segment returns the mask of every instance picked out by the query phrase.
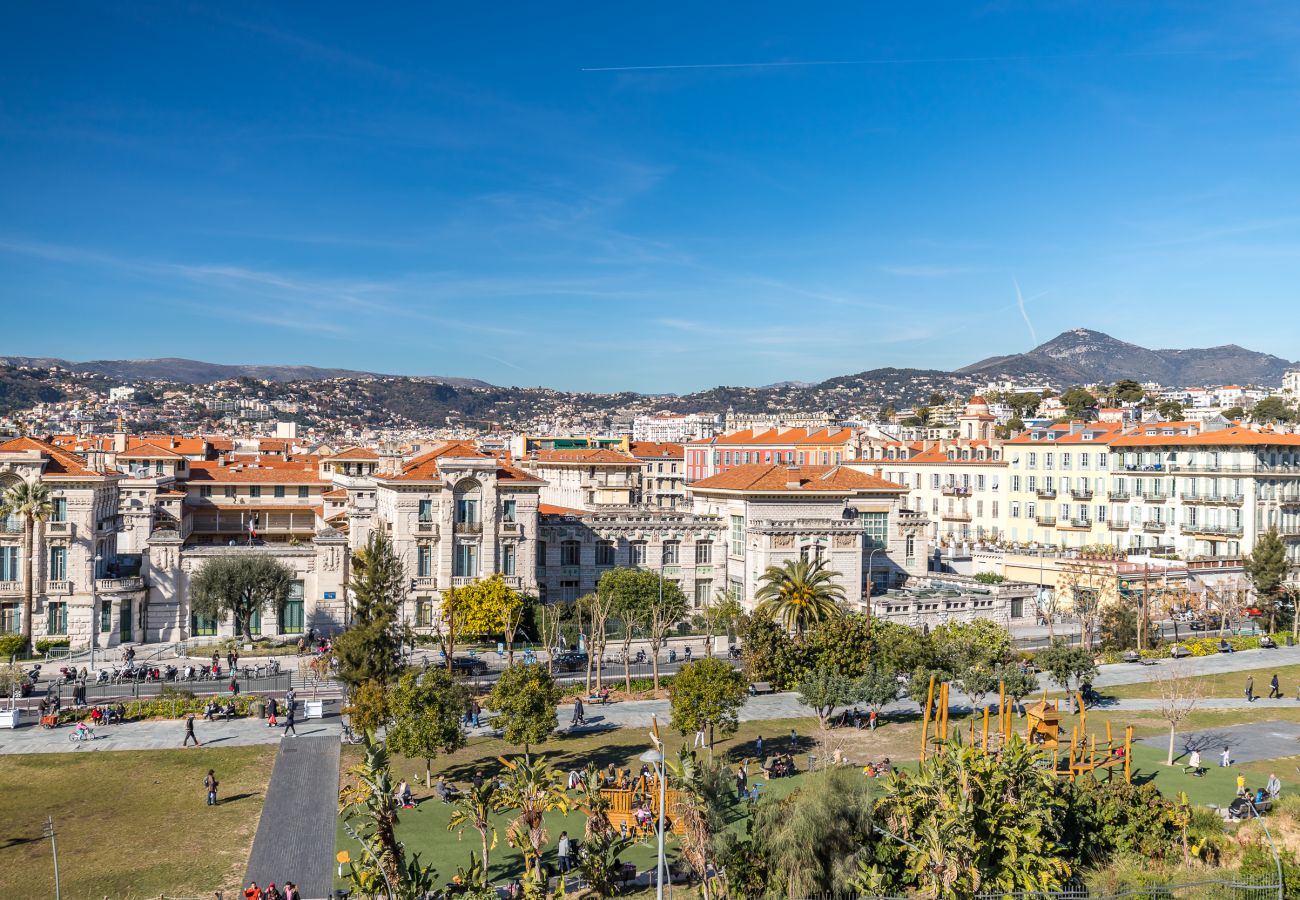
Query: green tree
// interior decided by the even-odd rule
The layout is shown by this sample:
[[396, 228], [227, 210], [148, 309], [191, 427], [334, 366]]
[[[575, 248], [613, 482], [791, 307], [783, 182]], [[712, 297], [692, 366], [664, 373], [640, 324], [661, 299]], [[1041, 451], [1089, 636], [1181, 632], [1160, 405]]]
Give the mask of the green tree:
[[881, 624], [860, 613], [849, 613], [825, 619], [817, 624], [807, 635], [806, 644], [818, 667], [830, 669], [849, 677], [854, 677], [865, 674], [878, 649], [877, 625]]
[[838, 604], [845, 600], [844, 588], [834, 581], [841, 575], [826, 568], [821, 560], [799, 559], [786, 561], [782, 566], [770, 566], [759, 579], [760, 585], [755, 595], [759, 609], [767, 612], [801, 637], [809, 626], [843, 614]]
[[1010, 634], [1006, 628], [988, 619], [975, 619], [969, 622], [949, 622], [938, 626], [931, 631], [930, 640], [935, 664], [946, 671], [950, 677], [955, 678], [975, 667], [992, 670], [1010, 658], [1011, 652]]
[[431, 760], [440, 753], [450, 753], [464, 746], [466, 741], [461, 722], [467, 699], [467, 690], [440, 667], [420, 674], [412, 670], [406, 671], [391, 690], [389, 698], [389, 710], [393, 721], [386, 733], [386, 741], [391, 749], [409, 758], [416, 759], [423, 758], [426, 764], [426, 788], [431, 784]]
[[451, 802], [452, 810], [447, 829], [462, 834], [466, 828], [472, 828], [480, 834], [482, 851], [481, 862], [482, 884], [489, 882], [490, 852], [497, 846], [498, 836], [491, 817], [496, 808], [496, 779], [487, 779], [477, 786], [471, 785], [456, 794]]
[[251, 622], [254, 615], [268, 608], [280, 609], [289, 595], [294, 575], [290, 569], [274, 558], [256, 552], [237, 549], [211, 558], [192, 577], [190, 583], [191, 610], [200, 617], [216, 619], [228, 614], [232, 616], [238, 630], [247, 644], [252, 642]]
[[1074, 418], [1080, 418], [1097, 405], [1097, 400], [1095, 396], [1082, 388], [1075, 386], [1063, 393], [1060, 399], [1069, 415]]
[[1165, 400], [1156, 405], [1156, 411], [1162, 420], [1167, 421], [1179, 421], [1183, 418], [1184, 410], [1183, 405], [1177, 401], [1173, 400]]
[[1273, 526], [1259, 536], [1250, 554], [1245, 558], [1243, 566], [1254, 587], [1258, 605], [1268, 613], [1270, 633], [1274, 630], [1284, 581], [1289, 569], [1285, 546], [1282, 541], [1277, 528]]
[[486, 698], [484, 706], [498, 715], [506, 742], [523, 746], [525, 762], [530, 760], [530, 746], [545, 742], [557, 727], [557, 708], [563, 693], [541, 663], [511, 665], [505, 669]]
[[357, 894], [367, 897], [386, 897], [392, 900], [417, 900], [432, 890], [438, 873], [430, 867], [421, 865], [418, 853], [407, 859], [403, 843], [397, 839], [396, 830], [399, 819], [387, 748], [383, 743], [374, 741], [371, 733], [364, 732], [364, 758], [349, 770], [346, 783], [339, 796], [339, 813], [361, 842], [363, 850], [361, 858], [348, 864], [348, 882]]
[[347, 704], [342, 711], [347, 715], [354, 730], [358, 733], [374, 733], [390, 719], [387, 685], [373, 678], [351, 689]]
[[1126, 650], [1136, 646], [1138, 630], [1138, 613], [1134, 606], [1125, 602], [1118, 602], [1107, 605], [1102, 611], [1100, 619], [1101, 645], [1104, 650]]
[[621, 621], [625, 688], [630, 694], [630, 670], [631, 644], [637, 629], [647, 623], [651, 606], [657, 600], [659, 588], [659, 578], [657, 574], [648, 570], [623, 567], [615, 567], [602, 574], [597, 586], [597, 593], [610, 598], [612, 614]]
[[53, 504], [47, 487], [39, 482], [19, 481], [4, 489], [0, 496], [0, 520], [13, 518], [20, 521], [22, 525], [23, 604], [21, 618], [21, 630], [26, 652], [31, 650], [33, 627], [35, 578], [33, 561], [35, 556], [36, 523], [48, 520], [53, 513]]
[[998, 672], [998, 681], [1002, 684], [1006, 694], [1011, 700], [1013, 706], [1017, 708], [1023, 717], [1022, 700], [1035, 692], [1039, 687], [1037, 676], [1030, 672], [1025, 671], [1018, 663], [1007, 663]]
[[858, 887], [865, 892], [905, 893], [927, 898], [968, 897], [980, 892], [998, 893], [1051, 891], [1061, 888], [1071, 872], [1060, 843], [1066, 806], [1055, 777], [1043, 763], [1043, 756], [1015, 737], [995, 755], [951, 740], [920, 763], [915, 773], [889, 775], [883, 786], [884, 794], [876, 804], [876, 815], [892, 839], [879, 841], [876, 859], [863, 862]]
[[1052, 646], [1037, 653], [1036, 658], [1037, 666], [1065, 691], [1070, 692], [1080, 689], [1083, 684], [1096, 678], [1098, 670], [1092, 654], [1086, 649], [1082, 647], [1069, 646], [1058, 640]]
[[1297, 417], [1296, 411], [1280, 397], [1274, 396], [1269, 396], [1257, 402], [1250, 410], [1250, 416], [1254, 421], [1262, 423], [1282, 422], [1284, 423], [1296, 421]]
[[715, 838], [726, 826], [725, 814], [730, 796], [730, 785], [727, 771], [721, 764], [699, 759], [694, 752], [683, 749], [676, 763], [667, 762], [669, 782], [679, 790], [681, 823], [673, 823], [680, 828], [682, 853], [700, 882], [703, 900], [711, 900], [711, 888], [708, 873], [715, 859]]
[[730, 592], [722, 588], [718, 588], [709, 599], [707, 599], [701, 612], [706, 632], [706, 655], [712, 657], [714, 650], [714, 635], [716, 631], [726, 632], [729, 627], [738, 621], [743, 613], [743, 607]]
[[804, 677], [797, 686], [800, 702], [813, 709], [817, 716], [821, 727], [825, 728], [836, 706], [844, 705], [852, 701], [854, 694], [854, 680], [836, 670], [825, 667], [819, 667]]
[[709, 746], [712, 751], [715, 731], [725, 737], [734, 733], [738, 723], [738, 712], [745, 702], [747, 688], [744, 675], [719, 659], [705, 658], [683, 665], [669, 686], [671, 726], [683, 735], [706, 728], [709, 732]]
[[910, 672], [919, 667], [932, 667], [934, 658], [933, 643], [931, 637], [914, 628], [895, 622], [886, 621], [878, 618], [872, 621], [872, 660], [881, 667], [896, 674]]
[[572, 807], [561, 774], [548, 766], [542, 760], [530, 761], [526, 753], [523, 759], [501, 760], [508, 770], [496, 795], [497, 809], [501, 811], [510, 810], [518, 813], [507, 826], [506, 835], [508, 844], [519, 849], [524, 857], [526, 875], [526, 897], [544, 897], [546, 892], [541, 870], [542, 849], [547, 844], [547, 834], [544, 823], [545, 815], [553, 812], [567, 814]]
[[376, 528], [372, 531], [364, 548], [355, 554], [350, 591], [352, 602], [352, 625], [333, 642], [341, 681], [353, 688], [372, 679], [388, 686], [401, 672], [402, 634], [398, 618], [400, 603], [406, 592], [406, 576], [401, 562], [384, 530]]
[[1223, 417], [1231, 421], [1238, 421], [1245, 418], [1245, 410], [1240, 406], [1233, 406], [1222, 411]]
[[873, 786], [854, 769], [833, 768], [806, 776], [800, 789], [780, 800], [760, 802], [754, 816], [754, 836], [767, 863], [770, 895], [793, 898], [836, 895], [850, 896], [851, 884], [858, 863], [869, 858], [874, 842], [871, 794]]
[[[1006, 403], [1015, 413], [1017, 419], [1031, 418], [1037, 415], [1042, 396], [1032, 392], [1014, 393], [1006, 398]], [[1021, 422], [1020, 428], [1023, 428], [1023, 422]]]
[[982, 665], [974, 665], [960, 673], [957, 679], [957, 684], [960, 690], [970, 699], [973, 712], [980, 713], [985, 707], [985, 698], [991, 693], [997, 689], [998, 681], [996, 672]]
[[900, 691], [900, 685], [895, 671], [879, 666], [871, 666], [865, 674], [854, 681], [854, 698], [865, 704], [870, 710], [875, 710], [878, 714], [882, 712], [883, 707], [896, 700]]
[[1111, 387], [1110, 393], [1112, 402], [1124, 402], [1135, 403], [1142, 400], [1145, 395], [1145, 390], [1140, 384], [1131, 379], [1122, 379]]
[[787, 689], [797, 683], [813, 666], [814, 656], [805, 642], [795, 642], [787, 630], [778, 625], [768, 612], [756, 611], [741, 618], [738, 631], [748, 672], [755, 681], [768, 681], [780, 689]]

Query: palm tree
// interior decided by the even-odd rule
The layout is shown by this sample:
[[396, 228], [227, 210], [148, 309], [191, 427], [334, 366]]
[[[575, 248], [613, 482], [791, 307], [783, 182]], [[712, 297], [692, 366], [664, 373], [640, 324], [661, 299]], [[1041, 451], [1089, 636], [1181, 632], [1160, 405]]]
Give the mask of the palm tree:
[[481, 836], [482, 848], [481, 867], [483, 882], [487, 882], [488, 878], [490, 850], [497, 846], [497, 831], [490, 818], [496, 807], [495, 782], [487, 779], [481, 785], [459, 792], [452, 802], [453, 809], [447, 830], [455, 830], [461, 835], [466, 827], [473, 827]]
[[507, 843], [520, 849], [525, 858], [526, 880], [540, 881], [542, 849], [548, 840], [544, 824], [544, 815], [552, 811], [567, 813], [570, 809], [570, 798], [566, 795], [563, 777], [541, 759], [529, 761], [517, 757], [514, 761], [499, 758], [509, 771], [496, 794], [496, 810], [517, 810], [517, 816], [506, 826]]
[[683, 749], [677, 762], [667, 762], [671, 784], [679, 789], [681, 824], [683, 831], [681, 839], [682, 853], [700, 881], [703, 900], [711, 900], [711, 889], [708, 872], [714, 853], [714, 839], [725, 827], [724, 813], [730, 798], [730, 787], [725, 769], [718, 763], [700, 761], [694, 752]]
[[23, 608], [21, 628], [26, 650], [31, 650], [34, 592], [34, 567], [33, 563], [36, 523], [47, 521], [54, 511], [48, 488], [40, 482], [19, 481], [8, 488], [0, 497], [0, 518], [20, 518], [23, 525]]
[[793, 629], [801, 637], [808, 626], [838, 616], [842, 612], [838, 604], [845, 600], [844, 588], [835, 582], [840, 573], [826, 569], [822, 560], [799, 559], [786, 561], [782, 566], [770, 566], [760, 578], [760, 586], [755, 596], [759, 603], [758, 609], [779, 618], [787, 629]]

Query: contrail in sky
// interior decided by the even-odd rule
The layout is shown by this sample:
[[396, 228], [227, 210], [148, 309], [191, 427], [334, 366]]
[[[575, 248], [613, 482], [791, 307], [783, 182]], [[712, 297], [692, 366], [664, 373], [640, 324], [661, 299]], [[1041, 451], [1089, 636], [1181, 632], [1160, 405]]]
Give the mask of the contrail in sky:
[[1035, 329], [1027, 313], [1025, 303], [1018, 282], [1013, 275], [1013, 284], [1015, 288], [1018, 308], [1029, 330], [1035, 345], [1039, 344]]
[[724, 69], [853, 66], [916, 64], [981, 63], [1129, 57], [1203, 55], [1202, 51], [1151, 51], [1133, 53], [1034, 55], [910, 58], [891, 58], [847, 60], [751, 62], [729, 63], [674, 64], [627, 66], [589, 67], [580, 68], [581, 72], [624, 72], [647, 71]]

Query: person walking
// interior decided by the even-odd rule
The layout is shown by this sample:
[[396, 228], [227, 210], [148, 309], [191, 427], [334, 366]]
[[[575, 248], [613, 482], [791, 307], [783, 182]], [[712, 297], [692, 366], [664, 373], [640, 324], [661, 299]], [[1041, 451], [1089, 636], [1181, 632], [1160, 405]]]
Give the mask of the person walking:
[[584, 724], [584, 712], [581, 697], [575, 697], [574, 709], [571, 727], [575, 727]]
[[219, 784], [213, 769], [209, 769], [204, 780], [204, 784], [207, 795], [207, 805], [212, 806], [217, 805], [217, 791]]
[[254, 880], [243, 892], [244, 900], [263, 900], [263, 894], [260, 888]]
[[873, 731], [877, 728], [878, 713], [874, 709], [870, 711], [868, 721], [870, 730]]
[[763, 740], [761, 734], [756, 737], [756, 757], [760, 762], [764, 759]]
[[291, 706], [286, 710], [284, 733], [285, 738], [291, 733], [296, 736], [295, 717], [295, 708]]
[[571, 843], [566, 831], [562, 831], [558, 839], [557, 848], [559, 866], [561, 874], [567, 874], [571, 869], [570, 853], [571, 851]]
[[1275, 773], [1270, 773], [1269, 777], [1266, 783], [1266, 790], [1270, 799], [1276, 799], [1280, 796], [1281, 788], [1281, 783]]
[[278, 727], [277, 716], [278, 706], [275, 698], [271, 697], [268, 701], [268, 705], [267, 709], [268, 715], [268, 720], [267, 727]]
[[1231, 755], [1229, 746], [1225, 746], [1220, 756], [1220, 767], [1229, 767], [1231, 764]]
[[736, 779], [737, 795], [738, 800], [743, 801], [746, 799], [748, 791], [747, 784], [747, 769], [743, 762], [738, 765], [735, 778]]
[[1270, 681], [1270, 691], [1268, 697], [1270, 699], [1281, 699], [1280, 684], [1278, 675], [1274, 673]]
[[1244, 692], [1248, 703], [1253, 703], [1254, 697], [1254, 683], [1253, 676], [1248, 676], [1246, 683]]
[[1192, 775], [1198, 777], [1202, 776], [1204, 773], [1201, 767], [1201, 756], [1199, 750], [1193, 749], [1189, 757], [1188, 766]]
[[228, 666], [232, 673], [233, 673], [236, 667], [234, 651], [232, 649], [227, 652], [226, 658]]
[[183, 742], [183, 747], [189, 746], [189, 741], [193, 740], [195, 746], [201, 746], [201, 744], [197, 739], [195, 732], [194, 724], [195, 718], [192, 713], [186, 716], [185, 731], [185, 736]]
[[700, 725], [695, 732], [693, 747], [703, 747], [707, 746], [704, 726]]
[[286, 880], [284, 888], [284, 900], [302, 900], [301, 895], [295, 883], [287, 881]]

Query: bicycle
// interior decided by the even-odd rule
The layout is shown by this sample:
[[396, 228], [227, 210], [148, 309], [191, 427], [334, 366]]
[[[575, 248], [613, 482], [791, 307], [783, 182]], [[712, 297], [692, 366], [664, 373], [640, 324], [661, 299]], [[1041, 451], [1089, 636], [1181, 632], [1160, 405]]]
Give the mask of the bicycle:
[[70, 733], [69, 738], [70, 742], [77, 743], [96, 740], [96, 736], [92, 728], [82, 726], [75, 729]]

